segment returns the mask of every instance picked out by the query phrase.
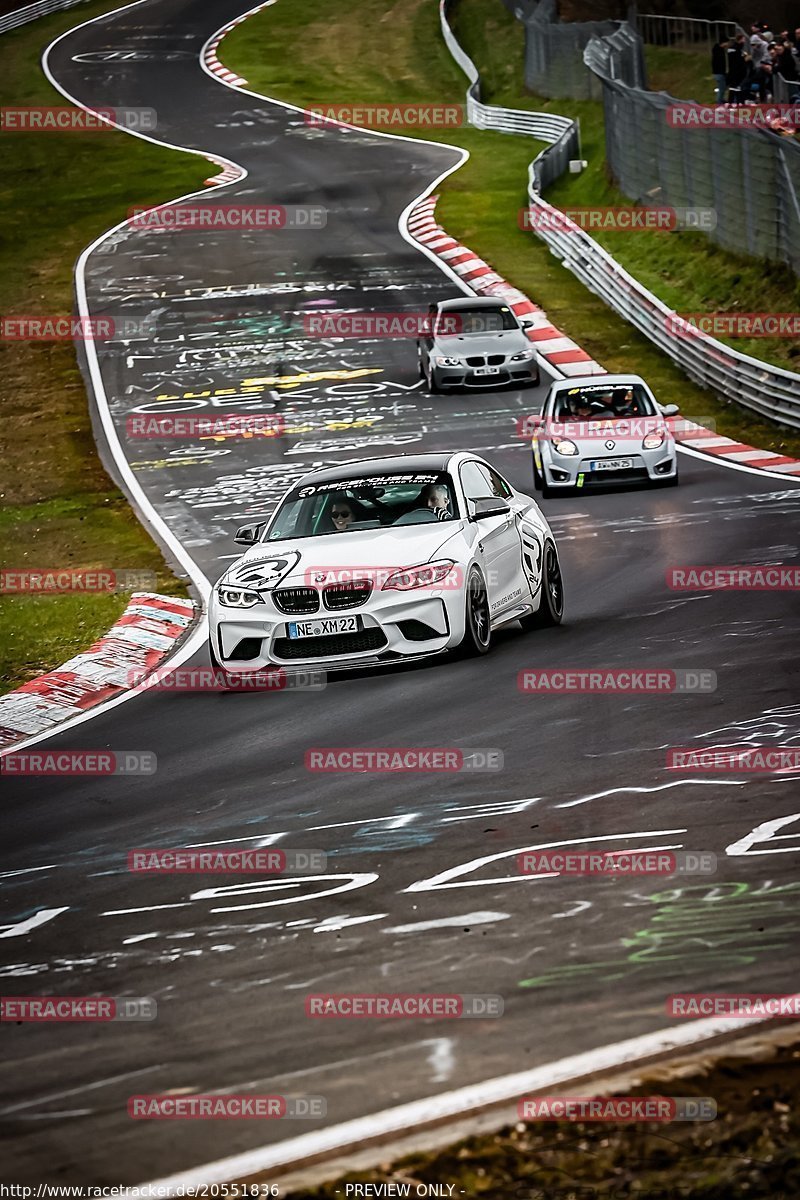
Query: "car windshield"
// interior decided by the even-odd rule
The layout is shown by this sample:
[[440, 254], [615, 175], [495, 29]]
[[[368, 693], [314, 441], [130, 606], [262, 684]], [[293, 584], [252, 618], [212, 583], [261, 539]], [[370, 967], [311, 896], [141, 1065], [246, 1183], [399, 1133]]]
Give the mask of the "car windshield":
[[265, 533], [266, 541], [377, 530], [390, 526], [412, 525], [458, 519], [453, 482], [449, 475], [434, 471], [401, 473], [350, 478], [345, 475], [338, 479], [298, 486], [284, 499]]
[[490, 334], [519, 328], [517, 320], [509, 307], [505, 305], [497, 305], [496, 307], [464, 305], [457, 308], [440, 311], [437, 318], [435, 332], [436, 336], [466, 336]]
[[609, 420], [654, 416], [658, 415], [652, 401], [641, 384], [635, 383], [589, 385], [561, 390], [555, 397], [551, 420], [558, 422], [564, 422], [600, 419]]

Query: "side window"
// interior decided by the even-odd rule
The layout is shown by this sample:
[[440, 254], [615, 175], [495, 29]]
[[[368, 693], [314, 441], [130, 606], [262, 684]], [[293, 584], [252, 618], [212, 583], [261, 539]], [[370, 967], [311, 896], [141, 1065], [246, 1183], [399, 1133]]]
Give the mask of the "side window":
[[477, 462], [470, 461], [461, 465], [460, 474], [462, 485], [467, 499], [474, 500], [488, 497], [494, 494], [488, 476]]
[[489, 480], [492, 494], [498, 497], [508, 499], [511, 495], [511, 488], [499, 474], [491, 468], [485, 468], [485, 473]]

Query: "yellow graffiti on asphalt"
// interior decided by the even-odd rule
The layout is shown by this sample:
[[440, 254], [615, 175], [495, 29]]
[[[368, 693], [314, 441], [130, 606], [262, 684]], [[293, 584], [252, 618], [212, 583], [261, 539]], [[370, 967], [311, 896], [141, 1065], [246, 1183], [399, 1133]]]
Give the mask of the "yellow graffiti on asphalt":
[[383, 368], [362, 368], [349, 370], [337, 370], [248, 378], [243, 380], [239, 387], [231, 388], [211, 389], [198, 392], [191, 391], [180, 394], [159, 394], [155, 400], [203, 399], [215, 396], [233, 396], [259, 393], [269, 387], [287, 389], [325, 380], [350, 380], [382, 372]]

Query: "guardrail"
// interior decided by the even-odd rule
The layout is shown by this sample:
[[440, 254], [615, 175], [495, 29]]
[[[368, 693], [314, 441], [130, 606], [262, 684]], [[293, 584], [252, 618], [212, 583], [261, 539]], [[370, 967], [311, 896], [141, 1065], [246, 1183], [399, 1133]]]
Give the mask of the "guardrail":
[[550, 144], [536, 158], [538, 177], [545, 187], [564, 172], [570, 159], [580, 159], [581, 153], [579, 121], [556, 114], [511, 109], [485, 104], [480, 100], [480, 77], [476, 66], [459, 44], [448, 23], [447, 14], [451, 0], [440, 0], [439, 6], [441, 31], [445, 42], [452, 56], [467, 77], [469, 83], [466, 95], [467, 120], [476, 128], [530, 136]]
[[[542, 198], [541, 191], [556, 176], [554, 152], [572, 130], [567, 130], [528, 166], [528, 201], [539, 216], [540, 226], [535, 231], [576, 277], [680, 366], [690, 378], [705, 387], [772, 420], [800, 430], [800, 375], [741, 353], [707, 335], [675, 328], [677, 314], [633, 277], [587, 233]], [[451, 53], [470, 81], [468, 96], [480, 90], [480, 78], [476, 67], [457, 42], [447, 21], [448, 0], [440, 0], [440, 14], [443, 36]], [[510, 118], [519, 111], [484, 105], [492, 111], [494, 122], [504, 120], [510, 132]], [[467, 117], [475, 124], [468, 100]], [[570, 127], [578, 124], [561, 117]], [[501, 128], [500, 123], [481, 127]], [[544, 161], [551, 154], [550, 167]]]
[[81, 3], [86, 3], [88, 0], [39, 0], [39, 1], [0, 17], [0, 33], [4, 33], [50, 13], [71, 8]]

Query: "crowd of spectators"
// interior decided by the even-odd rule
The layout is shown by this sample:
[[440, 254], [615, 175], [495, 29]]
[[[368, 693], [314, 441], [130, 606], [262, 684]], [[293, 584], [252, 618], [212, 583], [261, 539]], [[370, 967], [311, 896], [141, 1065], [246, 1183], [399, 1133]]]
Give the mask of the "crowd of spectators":
[[793, 35], [787, 30], [775, 35], [765, 23], [756, 22], [751, 25], [750, 37], [741, 32], [733, 38], [719, 40], [712, 48], [712, 72], [714, 77], [717, 103], [768, 103], [775, 99], [776, 76], [780, 75], [789, 86], [789, 101], [794, 102], [800, 100], [800, 27], [796, 28]]

